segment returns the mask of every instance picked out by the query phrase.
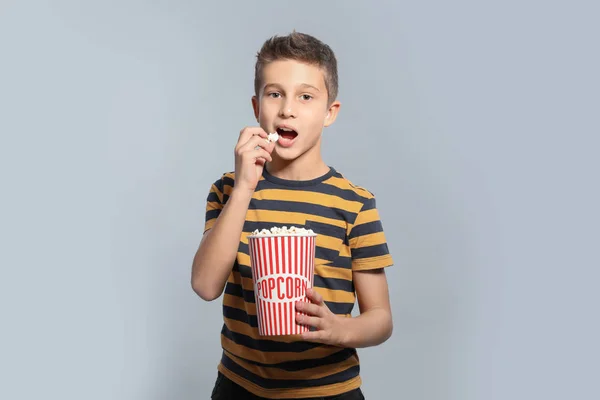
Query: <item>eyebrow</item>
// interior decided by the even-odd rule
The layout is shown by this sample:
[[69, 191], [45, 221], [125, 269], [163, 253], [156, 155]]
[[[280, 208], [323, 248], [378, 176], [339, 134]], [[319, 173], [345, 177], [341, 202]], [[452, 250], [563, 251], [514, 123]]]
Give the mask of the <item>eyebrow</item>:
[[314, 86], [309, 84], [304, 83], [300, 85], [301, 87], [310, 88], [311, 88], [317, 91], [320, 91], [320, 89]]
[[[300, 87], [313, 89], [319, 92], [320, 92], [320, 89], [312, 85], [305, 83], [303, 83], [299, 85]], [[279, 84], [275, 83], [268, 83], [264, 85], [264, 89], [270, 86], [282, 87]]]

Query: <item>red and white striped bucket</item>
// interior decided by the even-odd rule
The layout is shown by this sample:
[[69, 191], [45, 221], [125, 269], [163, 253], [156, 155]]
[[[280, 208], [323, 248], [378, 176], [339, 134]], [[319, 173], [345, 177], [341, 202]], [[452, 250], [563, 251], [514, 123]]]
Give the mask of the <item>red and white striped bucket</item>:
[[315, 245], [315, 234], [311, 235], [254, 235], [248, 236], [259, 332], [260, 336], [273, 336], [299, 334], [309, 330], [308, 326], [296, 324], [296, 315], [300, 314], [295, 311], [295, 303], [299, 301], [310, 302], [306, 295], [306, 287], [313, 287], [314, 275]]

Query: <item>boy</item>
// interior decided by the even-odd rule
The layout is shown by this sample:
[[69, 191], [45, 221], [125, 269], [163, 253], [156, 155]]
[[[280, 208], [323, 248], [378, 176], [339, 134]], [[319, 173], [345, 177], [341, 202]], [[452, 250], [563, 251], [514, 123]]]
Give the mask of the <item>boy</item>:
[[[207, 199], [205, 232], [193, 262], [191, 283], [194, 290], [203, 300], [212, 301], [224, 292], [223, 305], [224, 323], [221, 333], [223, 351], [212, 399], [271, 399], [310, 398], [363, 399], [356, 348], [378, 345], [392, 336], [392, 321], [386, 277], [383, 268], [393, 265], [373, 196], [369, 191], [354, 185], [322, 160], [320, 149], [322, 129], [334, 123], [339, 110], [337, 64], [333, 51], [319, 40], [309, 35], [294, 32], [286, 37], [274, 37], [266, 41], [258, 54], [255, 69], [255, 93], [251, 102], [259, 126], [242, 129], [235, 150], [235, 172], [225, 174], [213, 184]], [[297, 303], [295, 309], [309, 315], [297, 316], [297, 323], [311, 327], [310, 331], [301, 335], [267, 337], [258, 335], [257, 322], [247, 236], [256, 229], [269, 229], [274, 226], [293, 226], [311, 229], [317, 233], [314, 288], [306, 290], [311, 303]], [[350, 316], [357, 296], [361, 313], [358, 317]], [[265, 140], [272, 131], [280, 134], [277, 142]]]

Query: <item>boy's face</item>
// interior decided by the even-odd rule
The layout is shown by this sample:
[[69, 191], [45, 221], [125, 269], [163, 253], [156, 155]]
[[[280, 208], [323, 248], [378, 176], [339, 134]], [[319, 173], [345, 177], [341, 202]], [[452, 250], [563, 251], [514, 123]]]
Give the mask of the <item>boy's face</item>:
[[292, 60], [278, 60], [263, 66], [262, 83], [258, 98], [253, 97], [252, 101], [255, 115], [261, 127], [268, 133], [277, 131], [280, 136], [274, 151], [277, 157], [287, 161], [294, 160], [303, 155], [313, 154], [318, 156], [321, 135], [323, 127], [331, 125], [335, 120], [340, 105], [338, 101], [328, 104], [328, 95], [323, 72], [318, 66], [311, 65]]

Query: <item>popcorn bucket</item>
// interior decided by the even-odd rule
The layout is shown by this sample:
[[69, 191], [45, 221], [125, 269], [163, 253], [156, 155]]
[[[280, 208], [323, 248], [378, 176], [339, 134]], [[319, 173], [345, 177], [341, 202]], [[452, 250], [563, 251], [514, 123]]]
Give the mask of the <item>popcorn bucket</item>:
[[295, 323], [296, 315], [301, 314], [295, 311], [295, 303], [299, 301], [310, 302], [306, 295], [306, 289], [313, 286], [314, 276], [315, 244], [316, 234], [252, 235], [248, 236], [251, 265], [257, 314], [259, 335], [264, 336], [273, 336], [298, 334], [309, 331], [309, 327]]

